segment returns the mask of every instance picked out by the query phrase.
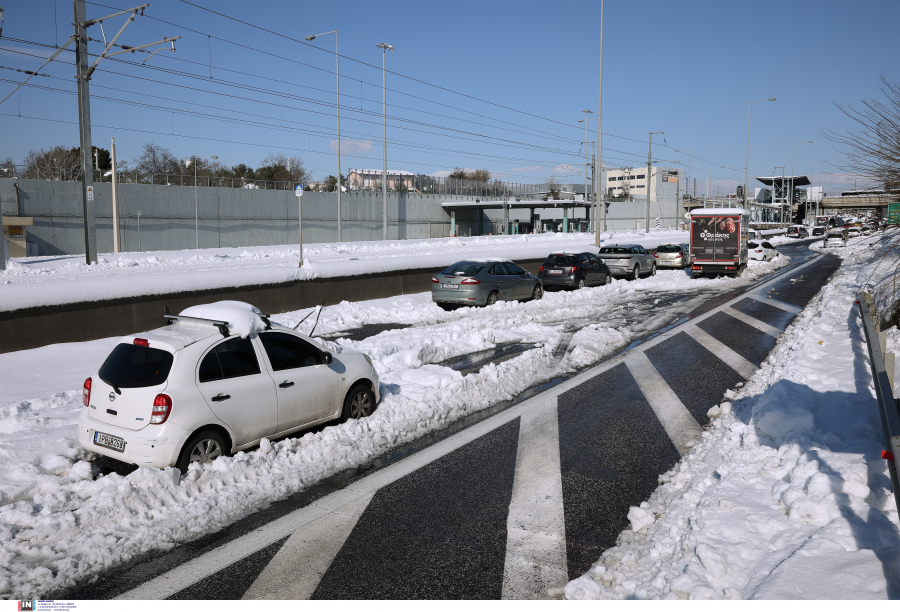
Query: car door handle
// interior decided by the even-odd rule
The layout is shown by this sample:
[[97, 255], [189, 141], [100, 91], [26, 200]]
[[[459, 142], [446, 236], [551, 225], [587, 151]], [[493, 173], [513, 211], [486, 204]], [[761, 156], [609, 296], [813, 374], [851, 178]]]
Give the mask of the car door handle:
[[288, 388], [294, 385], [295, 383], [291, 381], [285, 381], [277, 385], [281, 388]]
[[221, 393], [211, 398], [211, 400], [215, 402], [219, 402], [227, 400], [231, 398], [231, 396], [227, 394], [221, 394]]

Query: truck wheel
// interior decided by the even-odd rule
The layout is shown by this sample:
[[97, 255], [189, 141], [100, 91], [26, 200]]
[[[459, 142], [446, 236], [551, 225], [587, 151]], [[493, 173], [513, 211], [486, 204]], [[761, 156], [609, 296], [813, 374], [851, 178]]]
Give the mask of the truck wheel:
[[639, 266], [640, 265], [636, 264], [633, 269], [630, 278], [633, 281], [638, 279], [640, 275], [640, 271]]

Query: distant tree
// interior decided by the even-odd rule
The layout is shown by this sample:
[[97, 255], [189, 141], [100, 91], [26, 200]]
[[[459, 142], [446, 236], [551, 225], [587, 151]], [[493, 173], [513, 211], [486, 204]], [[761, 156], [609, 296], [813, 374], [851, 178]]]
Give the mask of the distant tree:
[[457, 166], [448, 176], [448, 178], [455, 179], [470, 179], [467, 171]]
[[486, 182], [490, 181], [491, 176], [490, 172], [486, 169], [481, 169], [470, 172], [468, 178], [475, 181]]
[[[324, 190], [327, 192], [334, 192], [336, 188], [337, 180], [334, 175], [328, 175], [326, 179], [322, 182], [324, 185]], [[341, 175], [341, 184], [346, 188], [347, 182], [347, 178], [345, 175]]]
[[148, 142], [143, 145], [142, 153], [140, 157], [135, 160], [135, 170], [148, 175], [152, 176], [152, 182], [156, 184], [166, 184], [166, 175], [179, 175], [183, 173], [183, 168], [179, 159], [167, 148], [152, 142]]
[[[90, 166], [95, 169], [95, 158], [94, 153], [96, 153], [96, 167], [102, 170], [107, 170], [111, 169], [111, 155], [109, 150], [93, 146]], [[72, 148], [72, 152], [79, 160], [79, 167], [80, 165], [80, 147]]]
[[281, 181], [298, 184], [305, 184], [311, 181], [311, 175], [304, 165], [302, 158], [295, 156], [288, 156], [280, 154], [268, 154], [261, 162], [255, 173], [258, 180], [266, 180]]
[[78, 149], [72, 149], [59, 145], [48, 149], [32, 150], [27, 153], [23, 161], [25, 169], [19, 177], [29, 179], [66, 180], [75, 180], [76, 176], [80, 176], [80, 159], [77, 153]]
[[17, 178], [16, 168], [12, 158], [8, 157], [0, 161], [0, 178]]

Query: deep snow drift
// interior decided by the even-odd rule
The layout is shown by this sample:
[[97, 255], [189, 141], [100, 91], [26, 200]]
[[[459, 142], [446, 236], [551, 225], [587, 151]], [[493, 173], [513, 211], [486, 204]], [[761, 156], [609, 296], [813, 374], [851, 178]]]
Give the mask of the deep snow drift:
[[[429, 293], [356, 303], [345, 303], [322, 310], [315, 336], [372, 323], [406, 323], [414, 326], [390, 331], [356, 342], [341, 337], [336, 343], [371, 355], [381, 381], [382, 400], [373, 416], [271, 443], [206, 465], [194, 465], [182, 480], [175, 470], [138, 469], [127, 476], [100, 475], [90, 453], [79, 448], [74, 424], [81, 407], [81, 383], [100, 366], [116, 339], [52, 346], [0, 355], [0, 457], [5, 469], [0, 472], [0, 592], [5, 597], [35, 597], [84, 580], [143, 553], [167, 548], [217, 530], [247, 514], [312, 485], [340, 471], [362, 465], [402, 444], [465, 416], [514, 397], [530, 387], [594, 363], [626, 346], [636, 338], [673, 320], [675, 308], [657, 308], [660, 298], [684, 299], [679, 306], [684, 313], [714, 295], [745, 284], [788, 263], [783, 257], [767, 263], [754, 262], [741, 279], [693, 279], [683, 271], [663, 271], [651, 278], [570, 292], [548, 292], [542, 300], [523, 303], [502, 302], [488, 308], [444, 311], [431, 303]], [[512, 358], [465, 375], [441, 363], [449, 359], [511, 343], [534, 346]], [[273, 317], [273, 321], [293, 326], [310, 311], [306, 310]], [[314, 316], [301, 325], [300, 331], [310, 331]]]
[[[304, 267], [298, 267], [300, 256], [298, 245], [207, 249], [164, 252], [100, 254], [98, 265], [86, 266], [83, 255], [21, 258], [10, 261], [6, 271], [0, 271], [0, 312], [30, 307], [148, 295], [161, 295], [185, 291], [248, 286], [317, 278], [329, 278], [410, 269], [432, 268], [436, 271], [462, 259], [473, 258], [538, 259], [560, 249], [594, 249], [594, 235], [586, 233], [546, 233], [542, 234], [314, 244], [303, 246]], [[632, 242], [652, 247], [664, 242], [687, 242], [687, 232], [653, 229], [649, 235], [642, 232], [603, 233], [600, 238], [621, 243]]]
[[855, 599], [900, 597], [900, 532], [886, 461], [880, 457], [883, 439], [864, 337], [854, 301], [858, 291], [874, 283], [872, 254], [866, 245], [873, 237], [846, 248], [843, 266], [787, 330], [761, 368], [745, 386], [727, 394], [731, 399], [711, 408], [712, 421], [700, 441], [671, 471], [660, 477], [660, 486], [649, 499], [627, 515], [633, 528], [621, 533], [616, 547], [607, 550], [588, 573], [565, 586], [565, 596], [571, 599], [613, 598], [668, 599]]

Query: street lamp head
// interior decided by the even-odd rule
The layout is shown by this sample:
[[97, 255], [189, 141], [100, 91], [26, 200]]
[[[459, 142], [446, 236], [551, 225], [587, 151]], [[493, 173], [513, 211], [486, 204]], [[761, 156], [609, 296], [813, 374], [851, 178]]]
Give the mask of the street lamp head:
[[393, 51], [395, 50], [392, 45], [384, 43], [379, 43], [375, 45], [380, 48], [384, 51], [388, 50]]
[[218, 159], [218, 157], [216, 156], [211, 156], [210, 159]]
[[316, 37], [316, 35], [310, 35], [305, 38], [306, 41], [311, 41], [315, 39]]
[[768, 99], [766, 100], [768, 101], [776, 101], [776, 98], [770, 98]]

